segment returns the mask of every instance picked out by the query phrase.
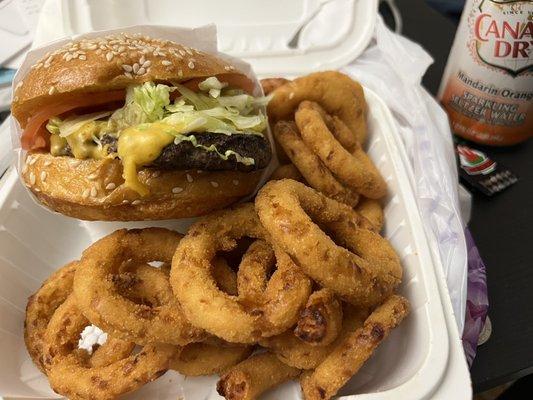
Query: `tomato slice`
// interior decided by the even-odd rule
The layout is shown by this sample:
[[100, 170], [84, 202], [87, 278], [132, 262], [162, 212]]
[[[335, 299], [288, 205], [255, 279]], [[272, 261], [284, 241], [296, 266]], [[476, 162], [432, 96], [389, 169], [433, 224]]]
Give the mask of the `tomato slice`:
[[80, 108], [102, 105], [125, 99], [125, 90], [117, 90], [108, 92], [94, 93], [82, 93], [77, 97], [66, 99], [62, 101], [50, 104], [42, 108], [39, 112], [29, 119], [27, 124], [22, 134], [21, 141], [23, 150], [34, 150], [48, 147], [50, 133], [43, 127], [47, 121], [54, 116], [58, 116], [72, 110]]

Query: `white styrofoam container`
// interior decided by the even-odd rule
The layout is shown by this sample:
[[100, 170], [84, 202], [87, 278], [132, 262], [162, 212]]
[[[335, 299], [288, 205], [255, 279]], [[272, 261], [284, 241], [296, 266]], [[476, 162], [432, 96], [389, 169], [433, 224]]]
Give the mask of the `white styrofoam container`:
[[[443, 290], [443, 277], [437, 275], [426, 241], [411, 189], [395, 138], [397, 134], [390, 112], [382, 101], [367, 88], [365, 94], [369, 108], [369, 135], [368, 152], [389, 185], [389, 194], [385, 201], [385, 224], [384, 233], [399, 254], [404, 268], [404, 279], [399, 291], [408, 298], [412, 306], [411, 314], [382, 345], [371, 359], [341, 392], [341, 398], [351, 398], [351, 394], [366, 393], [358, 395], [357, 399], [468, 399], [471, 392], [464, 359], [457, 351], [458, 338], [454, 327], [449, 305], [443, 304], [439, 292]], [[23, 338], [24, 311], [27, 298], [53, 270], [80, 255], [81, 251], [99, 237], [122, 224], [84, 222], [48, 212], [34, 203], [12, 169], [3, 180], [0, 190], [0, 349], [3, 361], [0, 365], [0, 396], [27, 398], [54, 398], [45, 378], [32, 363], [25, 349]], [[169, 373], [128, 398], [144, 398], [173, 399], [180, 395], [184, 399], [219, 399], [215, 391], [215, 377], [184, 378], [173, 372]], [[297, 383], [289, 383], [269, 393], [264, 399], [298, 399], [300, 395]], [[162, 223], [129, 223], [130, 226], [162, 225], [166, 227], [179, 224], [167, 221]]]

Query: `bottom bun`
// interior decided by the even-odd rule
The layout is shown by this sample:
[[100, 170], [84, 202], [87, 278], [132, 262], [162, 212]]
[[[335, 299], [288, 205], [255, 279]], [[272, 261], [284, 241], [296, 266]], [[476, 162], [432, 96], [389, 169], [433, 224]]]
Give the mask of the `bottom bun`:
[[39, 201], [51, 209], [65, 215], [85, 220], [122, 221], [154, 220], [196, 217], [227, 206], [253, 193], [261, 178], [262, 171], [247, 172], [229, 171], [175, 170], [170, 171], [147, 168], [139, 170], [139, 180], [149, 187], [150, 195], [143, 197], [130, 188], [125, 187], [122, 175], [122, 163], [115, 159], [93, 160], [80, 160], [70, 157], [55, 157], [48, 153], [33, 153], [28, 155], [22, 171], [22, 179]]

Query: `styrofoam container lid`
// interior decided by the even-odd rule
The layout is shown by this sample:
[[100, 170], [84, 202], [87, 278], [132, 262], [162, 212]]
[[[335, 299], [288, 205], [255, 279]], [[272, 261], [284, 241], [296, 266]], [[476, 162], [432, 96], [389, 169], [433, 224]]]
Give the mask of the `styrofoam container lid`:
[[255, 73], [260, 76], [288, 76], [303, 75], [317, 70], [338, 69], [355, 59], [367, 46], [372, 36], [377, 15], [378, 0], [271, 0], [267, 1], [239, 0], [224, 1], [202, 0], [189, 1], [177, 0], [161, 0], [155, 1], [131, 0], [98, 1], [92, 0], [46, 0], [36, 32], [34, 44], [39, 45], [61, 38], [97, 30], [113, 29], [124, 26], [154, 24], [173, 26], [194, 27], [217, 22], [219, 51], [244, 59], [253, 65]]

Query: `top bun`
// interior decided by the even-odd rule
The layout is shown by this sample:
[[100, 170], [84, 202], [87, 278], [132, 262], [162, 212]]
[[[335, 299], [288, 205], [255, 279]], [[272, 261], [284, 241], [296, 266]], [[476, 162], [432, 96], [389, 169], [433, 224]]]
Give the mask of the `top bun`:
[[[35, 114], [43, 105], [65, 100], [71, 95], [87, 92], [96, 92], [122, 89], [133, 84], [141, 84], [148, 81], [161, 82], [180, 82], [195, 78], [226, 75], [229, 80], [232, 75], [245, 76], [242, 72], [226, 61], [210, 54], [167, 40], [156, 39], [136, 34], [123, 34], [79, 40], [72, 42], [46, 55], [34, 65], [24, 79], [16, 87], [12, 104], [12, 113], [24, 129], [29, 118]], [[252, 83], [247, 77], [244, 81], [251, 87]]]

